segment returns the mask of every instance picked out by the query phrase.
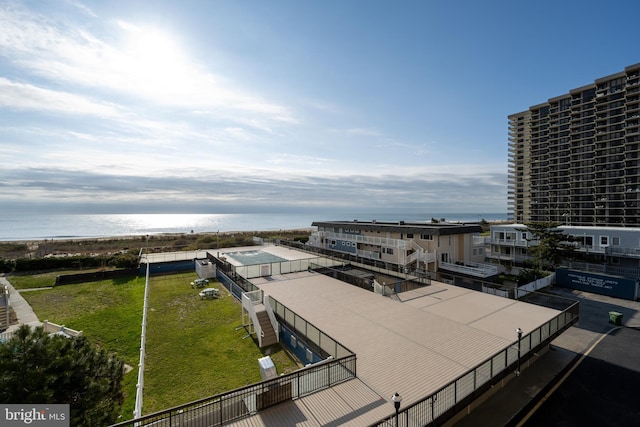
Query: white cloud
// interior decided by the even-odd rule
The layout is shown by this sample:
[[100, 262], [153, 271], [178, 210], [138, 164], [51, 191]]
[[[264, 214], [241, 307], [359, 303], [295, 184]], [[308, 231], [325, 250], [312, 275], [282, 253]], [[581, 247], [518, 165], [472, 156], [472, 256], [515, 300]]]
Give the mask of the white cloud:
[[141, 203], [164, 199], [168, 206], [180, 204], [188, 209], [190, 205], [220, 203], [241, 207], [253, 206], [263, 202], [278, 206], [289, 207], [293, 206], [304, 207], [316, 206], [350, 207], [354, 209], [384, 209], [391, 208], [415, 210], [438, 209], [431, 212], [471, 211], [500, 212], [503, 208], [506, 191], [506, 174], [486, 174], [482, 177], [474, 176], [463, 177], [452, 175], [440, 176], [438, 181], [432, 180], [430, 176], [358, 175], [346, 178], [289, 172], [280, 174], [262, 170], [208, 170], [204, 168], [192, 170], [190, 174], [173, 174], [170, 170], [159, 176], [115, 175], [106, 170], [86, 171], [69, 169], [61, 170], [50, 168], [32, 168], [0, 171], [0, 179], [4, 184], [0, 190], [0, 200], [17, 201], [16, 193], [29, 200], [54, 202], [60, 199], [72, 199], [90, 202], [117, 200], [122, 202]]
[[43, 111], [79, 115], [86, 115], [102, 117], [120, 117], [122, 114], [118, 107], [112, 104], [92, 100], [84, 96], [41, 88], [30, 84], [20, 83], [14, 82], [0, 76], [0, 107], [6, 107], [10, 109]]
[[500, 201], [506, 193], [505, 165], [451, 165], [432, 167], [416, 158], [428, 151], [432, 144], [412, 144], [390, 134], [383, 123], [368, 124], [362, 112], [327, 101], [307, 102], [288, 93], [300, 110], [247, 89], [251, 86], [222, 75], [213, 63], [206, 65], [187, 55], [176, 38], [162, 28], [122, 19], [104, 20], [76, 0], [66, 0], [82, 18], [73, 23], [73, 15], [30, 12], [21, 2], [0, 7], [0, 151], [5, 167], [0, 169], [0, 201], [22, 200], [143, 203], [160, 201], [188, 206], [200, 203], [216, 206], [220, 204], [293, 206], [397, 208], [443, 204], [459, 205]]
[[314, 165], [323, 165], [329, 163], [329, 159], [318, 156], [304, 155], [297, 155], [282, 153], [269, 157], [265, 162], [269, 164], [280, 165], [287, 165], [290, 170], [303, 170], [305, 166]]
[[115, 91], [121, 95], [132, 96], [169, 106], [185, 109], [206, 110], [209, 114], [233, 117], [224, 111], [234, 111], [254, 115], [256, 119], [279, 123], [297, 123], [290, 108], [249, 93], [238, 87], [236, 83], [207, 71], [183, 55], [181, 48], [170, 35], [150, 26], [145, 28], [120, 20], [107, 31], [121, 30], [108, 41], [83, 29], [52, 21], [43, 16], [12, 8], [0, 10], [0, 47], [4, 56], [16, 64], [49, 81], [85, 87], [100, 91]]
[[81, 11], [85, 14], [92, 17], [97, 17], [97, 14], [92, 10], [84, 4], [78, 1], [72, 0], [65, 0], [66, 2], [67, 3]]

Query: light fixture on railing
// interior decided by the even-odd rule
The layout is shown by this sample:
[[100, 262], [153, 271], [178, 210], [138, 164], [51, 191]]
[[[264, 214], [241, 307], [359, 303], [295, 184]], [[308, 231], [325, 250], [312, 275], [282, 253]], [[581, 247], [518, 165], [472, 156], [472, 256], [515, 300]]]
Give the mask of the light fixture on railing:
[[398, 427], [399, 414], [400, 406], [402, 399], [402, 398], [397, 391], [392, 397], [391, 401], [393, 401], [396, 414], [395, 421], [395, 423], [396, 427]]

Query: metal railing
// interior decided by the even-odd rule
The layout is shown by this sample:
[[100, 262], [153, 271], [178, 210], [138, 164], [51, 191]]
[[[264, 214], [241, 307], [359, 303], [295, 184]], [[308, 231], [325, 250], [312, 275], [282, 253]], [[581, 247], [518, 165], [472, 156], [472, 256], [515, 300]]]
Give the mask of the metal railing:
[[172, 252], [152, 253], [145, 253], [143, 254], [141, 249], [141, 262], [146, 263], [158, 263], [174, 261], [180, 261], [198, 259], [202, 259], [207, 258], [207, 250], [183, 251]]
[[[500, 380], [515, 371], [515, 367], [518, 362], [517, 341], [490, 358], [479, 364], [474, 369], [459, 377], [430, 395], [416, 402], [401, 410], [398, 415], [398, 427], [412, 427], [433, 425], [441, 417], [445, 420], [457, 413], [476, 398], [489, 389]], [[564, 311], [546, 323], [524, 336], [520, 341], [521, 361], [526, 360], [538, 349], [546, 345], [554, 338], [566, 329], [578, 321], [579, 311], [579, 302], [575, 302]], [[370, 427], [387, 427], [394, 424], [397, 415], [393, 414], [371, 425]]]
[[329, 360], [311, 365], [294, 372], [272, 379], [219, 394], [138, 418], [115, 424], [111, 427], [134, 427], [153, 426], [158, 427], [181, 426], [221, 426], [232, 421], [251, 416], [273, 405], [304, 396], [351, 379], [355, 378], [356, 366], [356, 355], [349, 355], [340, 359]]
[[640, 257], [640, 248], [630, 248], [612, 247], [610, 246], [605, 248], [605, 254], [611, 256], [637, 257]]
[[[276, 316], [285, 324], [302, 336], [308, 344], [311, 344], [319, 350], [335, 359], [341, 359], [350, 355], [354, 355], [354, 353], [331, 337], [326, 334], [309, 322], [285, 306], [274, 298], [269, 296], [269, 302]], [[355, 364], [354, 366], [354, 376], [355, 374]]]
[[318, 257], [316, 258], [311, 258], [294, 260], [280, 261], [276, 262], [242, 266], [234, 266], [233, 269], [236, 274], [246, 279], [274, 275], [286, 274], [295, 272], [306, 271], [312, 263], [325, 266], [334, 266], [342, 263], [325, 257]]

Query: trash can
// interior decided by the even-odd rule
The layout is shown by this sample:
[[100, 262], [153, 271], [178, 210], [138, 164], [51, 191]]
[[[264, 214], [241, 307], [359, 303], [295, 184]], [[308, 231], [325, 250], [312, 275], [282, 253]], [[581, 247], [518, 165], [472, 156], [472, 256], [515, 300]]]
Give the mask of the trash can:
[[619, 312], [618, 312], [613, 311], [609, 312], [609, 323], [619, 326], [621, 326], [622, 322], [623, 314]]

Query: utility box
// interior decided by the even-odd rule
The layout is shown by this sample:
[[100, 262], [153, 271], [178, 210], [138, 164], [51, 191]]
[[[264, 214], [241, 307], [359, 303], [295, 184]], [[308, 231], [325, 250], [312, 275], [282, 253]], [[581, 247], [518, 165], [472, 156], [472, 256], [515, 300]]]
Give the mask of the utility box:
[[258, 358], [258, 362], [260, 367], [260, 372], [262, 380], [264, 381], [278, 377], [277, 373], [276, 368], [270, 356], [266, 356], [259, 359]]

